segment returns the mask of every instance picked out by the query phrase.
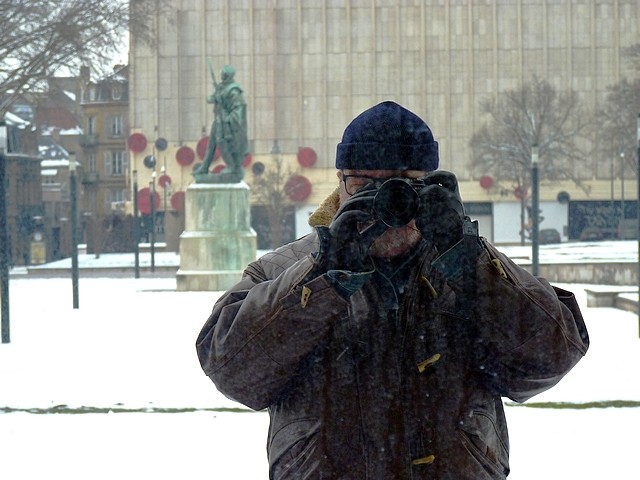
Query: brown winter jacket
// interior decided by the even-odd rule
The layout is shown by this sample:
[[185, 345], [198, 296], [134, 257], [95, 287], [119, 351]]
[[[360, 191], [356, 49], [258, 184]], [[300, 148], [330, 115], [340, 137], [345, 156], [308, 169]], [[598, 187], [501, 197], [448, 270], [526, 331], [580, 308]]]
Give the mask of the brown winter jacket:
[[[268, 408], [271, 419], [267, 446], [271, 479], [442, 479], [461, 480], [504, 479], [508, 474], [508, 437], [501, 396], [521, 402], [555, 385], [586, 353], [589, 341], [586, 329], [573, 295], [529, 274], [486, 242], [476, 264], [476, 291], [471, 316], [461, 314], [461, 278], [447, 279], [433, 267], [433, 252], [425, 252], [410, 266], [409, 281], [402, 294], [379, 278], [370, 281], [347, 300], [336, 291], [323, 275], [306, 280], [316, 265], [313, 254], [318, 250], [317, 234], [313, 233], [260, 258], [246, 268], [243, 279], [221, 297], [197, 339], [197, 349], [202, 368], [223, 394], [252, 408]], [[315, 223], [327, 223], [335, 209], [315, 217]]]

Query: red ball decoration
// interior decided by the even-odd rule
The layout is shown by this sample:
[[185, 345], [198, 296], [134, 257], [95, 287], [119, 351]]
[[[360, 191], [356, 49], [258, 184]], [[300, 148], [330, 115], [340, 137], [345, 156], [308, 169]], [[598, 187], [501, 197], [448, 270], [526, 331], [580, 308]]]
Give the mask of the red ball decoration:
[[242, 165], [245, 169], [246, 168], [251, 164], [252, 160], [252, 156], [251, 154], [247, 154], [244, 159]]
[[209, 139], [208, 137], [202, 137], [198, 142], [196, 147], [196, 151], [199, 158], [202, 160], [204, 159], [208, 145]]
[[303, 201], [309, 197], [312, 190], [312, 186], [310, 181], [305, 177], [301, 175], [294, 175], [285, 183], [284, 190], [285, 194], [289, 197], [290, 200], [297, 202]]
[[195, 156], [195, 152], [190, 147], [186, 146], [181, 146], [176, 153], [176, 159], [178, 163], [182, 166], [187, 166], [194, 162]]
[[147, 146], [147, 139], [143, 134], [139, 133], [132, 133], [128, 138], [127, 143], [129, 149], [135, 153], [139, 153], [145, 150]]
[[212, 173], [216, 174], [220, 174], [219, 173], [226, 168], [226, 164], [222, 163], [217, 165], [213, 168]]
[[[138, 208], [141, 213], [146, 214], [151, 214], [151, 199], [152, 193], [148, 186], [139, 190], [138, 195]], [[159, 194], [155, 191], [155, 196], [154, 207], [157, 211], [160, 205], [160, 198]]]
[[486, 175], [481, 177], [479, 181], [480, 185], [483, 189], [488, 190], [492, 188], [494, 184], [494, 179], [490, 176]]
[[170, 202], [172, 207], [175, 211], [182, 212], [185, 210], [185, 194], [183, 191], [179, 191], [174, 193], [171, 197]]
[[158, 178], [158, 182], [159, 186], [166, 189], [172, 182], [171, 177], [165, 174], [163, 174]]
[[525, 188], [524, 190], [523, 188], [519, 186], [514, 189], [514, 196], [519, 199], [522, 199], [526, 197], [527, 196], [527, 192]]
[[303, 167], [312, 167], [316, 163], [317, 159], [317, 154], [312, 148], [308, 147], [302, 147], [298, 149], [297, 157], [299, 164]]

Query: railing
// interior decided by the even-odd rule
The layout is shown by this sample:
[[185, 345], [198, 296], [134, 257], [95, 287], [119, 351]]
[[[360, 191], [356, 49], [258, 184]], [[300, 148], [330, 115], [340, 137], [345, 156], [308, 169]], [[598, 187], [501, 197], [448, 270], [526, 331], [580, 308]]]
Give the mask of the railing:
[[87, 184], [93, 184], [98, 183], [99, 179], [99, 176], [97, 172], [84, 172], [82, 176], [82, 183], [86, 185]]
[[82, 147], [92, 147], [97, 145], [98, 143], [98, 135], [96, 134], [85, 134], [80, 136], [79, 142]]

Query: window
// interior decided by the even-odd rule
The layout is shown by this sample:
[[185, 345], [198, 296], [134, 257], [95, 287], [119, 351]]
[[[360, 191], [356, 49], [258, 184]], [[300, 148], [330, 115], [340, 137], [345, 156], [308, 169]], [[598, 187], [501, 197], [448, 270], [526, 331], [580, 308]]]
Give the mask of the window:
[[120, 85], [114, 85], [112, 88], [112, 99], [115, 100], [120, 100], [122, 97], [122, 90]]
[[87, 172], [89, 172], [93, 173], [97, 172], [97, 165], [96, 154], [94, 153], [89, 153], [87, 156]]
[[121, 137], [123, 134], [123, 125], [124, 123], [122, 114], [117, 116], [110, 117], [110, 135], [113, 137]]
[[127, 165], [126, 153], [123, 151], [115, 151], [111, 152], [105, 152], [105, 168], [107, 176], [123, 176], [125, 173]]
[[96, 132], [96, 117], [92, 116], [89, 116], [87, 120], [87, 134], [90, 135], [94, 135]]

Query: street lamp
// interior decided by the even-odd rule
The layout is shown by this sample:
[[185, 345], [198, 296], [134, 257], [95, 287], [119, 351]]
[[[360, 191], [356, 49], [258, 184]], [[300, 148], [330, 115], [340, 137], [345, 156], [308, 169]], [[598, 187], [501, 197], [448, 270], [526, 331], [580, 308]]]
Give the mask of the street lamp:
[[150, 242], [151, 264], [151, 272], [155, 272], [155, 202], [156, 190], [155, 186], [156, 182], [156, 172], [155, 169], [152, 173], [152, 179], [150, 183], [150, 199], [151, 221]]
[[537, 276], [539, 273], [539, 194], [539, 180], [538, 176], [539, 150], [537, 145], [533, 145], [531, 151], [531, 172], [532, 194], [532, 230], [531, 234], [532, 242], [532, 274]]
[[133, 226], [134, 248], [134, 278], [140, 278], [139, 263], [139, 224], [138, 201], [138, 177], [137, 170], [133, 170]]
[[[636, 158], [637, 164], [637, 193], [636, 216], [636, 236], [638, 243], [638, 271], [637, 275], [639, 299], [640, 300], [640, 113], [637, 118], [637, 154]], [[638, 303], [638, 318], [639, 338], [640, 336], [640, 301]]]
[[620, 185], [621, 199], [621, 212], [620, 223], [624, 226], [625, 216], [625, 192], [624, 185], [625, 157], [625, 153], [621, 151], [620, 156], [620, 171], [621, 181]]
[[77, 188], [76, 165], [76, 157], [75, 153], [70, 152], [69, 157], [70, 190], [71, 222], [71, 241], [72, 279], [73, 301], [73, 308], [78, 310], [79, 306], [78, 272], [78, 255], [77, 224]]
[[0, 285], [0, 292], [1, 306], [0, 310], [1, 320], [1, 339], [2, 343], [10, 343], [10, 328], [9, 287], [9, 240], [7, 226], [7, 191], [6, 187], [7, 169], [7, 160], [5, 154], [7, 143], [7, 128], [4, 122], [0, 120]]

